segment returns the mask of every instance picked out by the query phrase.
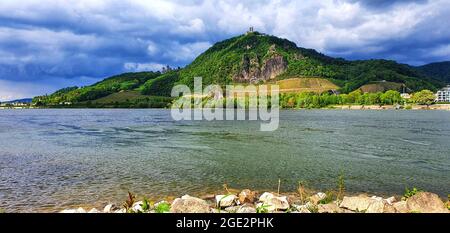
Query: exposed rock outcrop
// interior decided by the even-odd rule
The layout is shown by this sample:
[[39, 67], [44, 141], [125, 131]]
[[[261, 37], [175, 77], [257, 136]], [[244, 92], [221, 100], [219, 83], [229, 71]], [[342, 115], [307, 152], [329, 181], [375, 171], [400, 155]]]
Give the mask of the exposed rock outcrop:
[[241, 62], [241, 69], [238, 74], [233, 77], [234, 81], [242, 82], [257, 83], [261, 81], [266, 81], [272, 79], [286, 71], [288, 67], [288, 62], [286, 58], [280, 55], [275, 52], [274, 44], [268, 52], [269, 56], [261, 61], [261, 58], [256, 55], [244, 55]]

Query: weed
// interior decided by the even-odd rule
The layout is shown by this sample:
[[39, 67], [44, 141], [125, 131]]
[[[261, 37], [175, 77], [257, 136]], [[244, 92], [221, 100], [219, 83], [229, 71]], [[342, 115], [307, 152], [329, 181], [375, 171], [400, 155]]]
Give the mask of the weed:
[[336, 194], [332, 191], [327, 191], [326, 193], [326, 197], [318, 202], [320, 203], [318, 204], [328, 204], [334, 201], [336, 197]]
[[299, 180], [298, 188], [297, 190], [300, 196], [300, 200], [302, 205], [306, 203], [307, 198], [307, 194], [305, 189], [306, 187], [306, 182], [300, 181]]
[[344, 195], [345, 195], [345, 183], [343, 174], [341, 174], [338, 178], [338, 187], [337, 198], [336, 196], [337, 201], [338, 201], [342, 200]]
[[223, 188], [225, 189], [228, 194], [232, 193], [228, 190], [228, 186], [225, 182], [225, 184], [223, 184]]
[[149, 211], [151, 207], [151, 203], [147, 200], [149, 199], [144, 198], [142, 202], [143, 202], [141, 205], [141, 207], [143, 211], [144, 212]]
[[135, 203], [136, 197], [135, 195], [128, 191], [128, 195], [127, 199], [123, 205], [123, 206], [126, 210], [126, 212], [130, 212], [132, 211], [131, 209], [134, 203]]
[[448, 200], [446, 204], [447, 209], [450, 210], [450, 194], [448, 194]]
[[308, 205], [307, 208], [310, 212], [311, 213], [318, 213], [318, 206], [316, 205]]
[[155, 211], [157, 213], [166, 213], [170, 212], [170, 204], [166, 202], [162, 202], [156, 206]]
[[406, 188], [404, 195], [403, 194], [402, 200], [406, 200], [411, 197], [415, 195], [420, 192], [422, 192], [422, 190], [420, 190], [415, 187], [412, 187], [414, 188], [410, 190], [409, 188]]
[[267, 213], [269, 212], [268, 207], [270, 206], [263, 204], [261, 205], [256, 207], [256, 213]]

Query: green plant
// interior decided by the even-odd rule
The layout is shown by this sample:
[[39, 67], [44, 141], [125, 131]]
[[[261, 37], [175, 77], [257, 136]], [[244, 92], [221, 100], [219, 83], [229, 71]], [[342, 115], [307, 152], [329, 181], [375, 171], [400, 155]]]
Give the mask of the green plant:
[[450, 193], [448, 196], [448, 200], [446, 204], [447, 209], [450, 210]]
[[339, 201], [342, 200], [345, 193], [345, 183], [343, 174], [341, 174], [340, 176], [339, 174], [338, 181], [338, 190], [336, 199]]
[[327, 191], [326, 193], [326, 197], [318, 202], [320, 203], [318, 204], [328, 204], [332, 202], [336, 199], [336, 196], [334, 192], [332, 191]]
[[267, 213], [269, 212], [268, 208], [269, 206], [265, 204], [263, 204], [261, 205], [256, 207], [256, 213]]
[[307, 208], [310, 212], [311, 213], [318, 213], [318, 206], [316, 205], [308, 205]]
[[406, 188], [405, 192], [402, 198], [402, 200], [406, 200], [411, 197], [422, 191], [416, 188], [416, 187], [412, 187], [414, 188], [410, 190], [409, 188]]
[[145, 212], [149, 210], [150, 210], [151, 204], [148, 200], [149, 199], [144, 198], [141, 205], [142, 210]]
[[155, 211], [157, 213], [166, 213], [170, 212], [170, 204], [166, 202], [162, 202], [160, 203], [156, 206]]
[[300, 196], [300, 200], [301, 204], [305, 204], [308, 197], [307, 193], [306, 192], [306, 182], [302, 181], [299, 181], [298, 184], [298, 188], [297, 190]]
[[136, 197], [135, 195], [128, 191], [128, 195], [127, 199], [123, 205], [123, 206], [126, 210], [126, 212], [131, 212], [131, 209], [134, 203], [135, 203]]

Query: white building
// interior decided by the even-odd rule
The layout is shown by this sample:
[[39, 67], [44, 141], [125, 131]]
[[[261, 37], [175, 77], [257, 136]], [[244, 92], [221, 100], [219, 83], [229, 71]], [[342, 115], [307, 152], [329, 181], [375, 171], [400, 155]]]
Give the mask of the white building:
[[436, 102], [450, 102], [450, 85], [440, 90], [436, 93]]

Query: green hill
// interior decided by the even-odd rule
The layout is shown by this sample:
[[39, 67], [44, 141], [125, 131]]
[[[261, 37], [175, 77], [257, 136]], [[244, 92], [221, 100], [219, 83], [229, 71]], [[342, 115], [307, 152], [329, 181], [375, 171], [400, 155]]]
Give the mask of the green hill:
[[431, 63], [429, 64], [417, 67], [417, 70], [428, 76], [444, 82], [448, 84], [450, 83], [450, 61], [447, 61], [443, 62]]
[[158, 77], [162, 74], [159, 72], [141, 72], [137, 73], [126, 73], [108, 78], [102, 81], [86, 87], [70, 87], [61, 89], [50, 95], [40, 96], [33, 98], [33, 102], [39, 105], [64, 105], [64, 103], [80, 103], [94, 100], [119, 92], [133, 90], [138, 88], [143, 85], [147, 81]]
[[297, 47], [295, 43], [269, 35], [253, 32], [226, 40], [216, 44], [202, 54], [184, 69], [179, 72], [179, 82], [191, 86], [193, 78], [197, 76], [203, 77], [204, 83], [209, 84], [213, 83], [218, 84], [241, 83], [261, 83], [273, 80], [285, 79], [299, 76], [308, 77], [322, 77], [328, 79], [341, 87], [341, 91], [346, 92], [358, 89], [362, 85], [375, 81], [385, 81], [403, 83], [412, 90], [429, 89], [433, 90], [442, 85], [439, 81], [434, 80], [419, 72], [410, 66], [386, 60], [347, 61], [343, 59], [332, 58], [319, 53], [314, 50]]
[[[66, 103], [102, 103], [93, 101], [120, 92], [139, 91], [142, 96], [170, 96], [171, 89], [176, 84], [185, 84], [192, 87], [194, 77], [203, 77], [203, 85], [214, 84], [224, 85], [235, 83], [254, 84], [273, 83], [286, 79], [299, 78], [320, 78], [327, 79], [343, 93], [347, 93], [358, 89], [364, 85], [382, 81], [404, 85], [411, 91], [426, 89], [435, 90], [444, 85], [441, 78], [436, 78], [441, 74], [431, 75], [417, 68], [387, 60], [371, 60], [349, 61], [339, 58], [334, 58], [321, 54], [314, 50], [299, 47], [294, 43], [288, 40], [256, 32], [251, 32], [219, 42], [197, 57], [193, 62], [182, 69], [169, 71], [165, 73], [155, 72], [128, 73], [112, 77], [90, 86], [81, 88], [76, 87], [64, 88], [48, 96], [42, 96], [34, 98], [34, 102], [43, 105], [60, 105]], [[120, 97], [125, 95], [114, 95], [112, 99], [119, 102]], [[311, 86], [310, 88], [324, 88]], [[295, 87], [302, 90], [302, 87]]]

